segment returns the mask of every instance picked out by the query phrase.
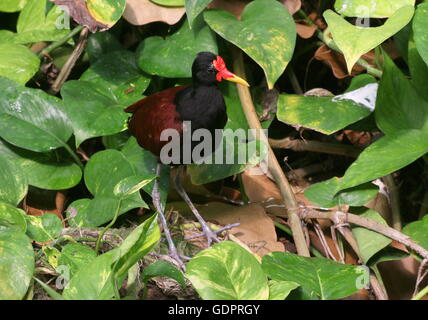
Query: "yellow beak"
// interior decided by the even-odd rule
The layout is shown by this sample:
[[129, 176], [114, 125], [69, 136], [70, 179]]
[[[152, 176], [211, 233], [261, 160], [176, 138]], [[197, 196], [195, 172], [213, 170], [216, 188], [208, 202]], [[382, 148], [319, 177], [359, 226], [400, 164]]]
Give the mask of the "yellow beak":
[[225, 80], [237, 83], [244, 85], [248, 87], [250, 87], [250, 86], [247, 81], [241, 78], [234, 74], [231, 75], [234, 75], [225, 79]]

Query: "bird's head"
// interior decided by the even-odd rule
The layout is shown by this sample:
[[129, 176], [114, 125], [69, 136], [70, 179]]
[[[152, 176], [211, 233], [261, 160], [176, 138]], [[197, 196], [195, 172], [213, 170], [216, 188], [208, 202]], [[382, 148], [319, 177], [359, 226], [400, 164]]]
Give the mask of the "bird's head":
[[248, 86], [250, 85], [243, 79], [234, 74], [227, 69], [224, 61], [221, 57], [214, 54], [210, 52], [200, 52], [195, 59], [192, 66], [192, 74], [193, 80], [199, 83], [207, 85], [211, 85], [217, 82], [221, 82], [224, 78], [224, 80], [235, 82]]

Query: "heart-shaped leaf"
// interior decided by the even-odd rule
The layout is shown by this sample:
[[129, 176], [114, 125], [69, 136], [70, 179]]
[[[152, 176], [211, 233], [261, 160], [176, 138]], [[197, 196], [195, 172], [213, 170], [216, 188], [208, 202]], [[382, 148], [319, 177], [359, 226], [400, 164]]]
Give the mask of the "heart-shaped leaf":
[[413, 23], [414, 37], [416, 45], [420, 55], [428, 66], [428, 36], [427, 32], [428, 26], [428, 3], [422, 3], [418, 5]]
[[344, 55], [346, 60], [348, 71], [350, 73], [357, 60], [364, 54], [375, 48], [407, 25], [411, 20], [414, 13], [414, 6], [404, 6], [397, 10], [382, 26], [370, 28], [365, 28], [353, 25], [331, 10], [325, 11], [323, 15], [333, 36], [333, 39], [335, 43]]
[[409, 5], [414, 6], [416, 0], [396, 0], [392, 1], [388, 0], [335, 0], [335, 10], [342, 15], [349, 17], [381, 18], [389, 17], [395, 13], [398, 9], [404, 6], [408, 6]]
[[41, 216], [34, 216], [26, 215], [27, 225], [27, 235], [33, 240], [40, 242], [46, 242], [54, 240], [60, 235], [63, 227], [62, 223], [58, 216], [52, 213], [48, 213]]
[[278, 119], [288, 124], [301, 126], [308, 128], [327, 134], [331, 134], [370, 115], [371, 111], [370, 109], [351, 100], [337, 99], [334, 97], [323, 97], [305, 96], [283, 94], [279, 95], [277, 115]]
[[33, 0], [28, 2], [21, 12], [19, 16], [16, 28], [18, 30], [13, 39], [13, 43], [22, 43], [22, 44], [35, 42], [48, 41], [54, 41], [59, 40], [69, 33], [69, 17], [61, 8], [55, 5], [46, 14], [47, 0]]
[[403, 232], [411, 237], [412, 241], [413, 240], [426, 249], [428, 248], [428, 215], [425, 215], [422, 220], [410, 223], [403, 228]]
[[294, 254], [279, 252], [274, 252], [263, 257], [262, 266], [265, 273], [273, 280], [292, 281], [315, 292], [321, 299], [337, 299], [349, 296], [361, 289], [367, 284], [369, 278], [364, 268], [339, 263], [323, 258], [310, 258], [298, 256]]
[[126, 0], [86, 0], [87, 9], [95, 20], [104, 24], [110, 27], [114, 25], [121, 17], [125, 9], [126, 4]]
[[82, 177], [82, 172], [78, 165], [68, 160], [64, 160], [64, 155], [62, 158], [58, 152], [53, 151], [45, 153], [33, 152], [28, 150], [17, 148], [1, 139], [0, 140], [0, 151], [3, 155], [16, 164], [21, 169], [28, 179], [28, 184], [44, 189], [53, 190], [60, 190], [72, 188], [79, 183]]
[[0, 11], [5, 12], [13, 12], [20, 11], [25, 5], [28, 0], [2, 0], [0, 3]]
[[284, 71], [292, 57], [294, 49], [296, 37], [296, 33], [295, 24], [292, 17], [284, 6], [276, 1], [266, 0], [255, 0], [246, 6], [239, 22], [232, 13], [221, 10], [209, 10], [203, 13], [205, 20], [213, 30], [226, 40], [234, 44], [240, 48], [258, 64], [261, 66], [265, 73], [267, 80], [269, 89], [272, 89], [275, 83]]
[[27, 228], [25, 217], [25, 213], [24, 211], [9, 204], [5, 202], [0, 201], [0, 232], [4, 227], [18, 230], [25, 233]]
[[27, 291], [34, 271], [34, 252], [30, 240], [25, 234], [20, 231], [12, 229], [0, 230], [0, 300], [18, 300], [23, 298]]
[[378, 192], [378, 187], [372, 183], [368, 183], [351, 188], [338, 193], [342, 179], [335, 177], [328, 180], [314, 184], [305, 190], [305, 195], [311, 202], [324, 208], [331, 208], [340, 205], [361, 206], [365, 204], [375, 197]]
[[[352, 232], [357, 242], [361, 257], [362, 257], [364, 264], [368, 263], [371, 257], [390, 244], [392, 240], [380, 234], [362, 227], [353, 227]], [[359, 216], [378, 222], [382, 224], [387, 225], [385, 221], [380, 215], [379, 213], [371, 209], [367, 209], [365, 208], [363, 213], [359, 214]]]
[[385, 64], [384, 71], [379, 87], [375, 113], [377, 126], [385, 133], [390, 134], [396, 132], [397, 130], [420, 129], [424, 131], [428, 130], [428, 101], [418, 94], [412, 84], [388, 56], [384, 55]]
[[122, 105], [127, 106], [143, 98], [142, 94], [146, 89], [150, 83], [151, 78], [142, 73], [137, 64], [135, 55], [133, 52], [122, 50], [118, 50], [105, 54], [99, 57], [96, 62], [92, 64], [90, 68], [81, 76], [80, 80], [87, 81], [97, 85], [99, 89], [105, 92], [106, 96], [109, 96], [118, 103]]
[[76, 146], [78, 146], [84, 141], [90, 138], [99, 136], [108, 135], [120, 132], [126, 128], [126, 121], [129, 115], [124, 112], [124, 105], [121, 105], [111, 94], [107, 95], [104, 89], [99, 87], [96, 83], [78, 80], [73, 80], [65, 83], [61, 91], [64, 103], [64, 109], [71, 121], [76, 139]]
[[267, 279], [257, 259], [250, 253], [238, 245], [232, 242], [226, 241], [215, 244], [209, 248], [198, 253], [187, 265], [187, 277], [191, 282], [201, 297], [206, 300], [266, 300], [269, 296], [269, 291]]
[[157, 36], [147, 38], [142, 42], [137, 50], [138, 62], [139, 66], [147, 73], [164, 77], [180, 78], [187, 78], [191, 77], [191, 66], [197, 54], [202, 51], [208, 51], [216, 54], [218, 50], [215, 35], [203, 21], [196, 21], [192, 30], [189, 25], [186, 21], [177, 32], [165, 38]]
[[0, 181], [3, 181], [0, 185], [0, 201], [2, 201], [13, 205], [17, 205], [24, 197], [28, 191], [27, 179], [19, 167], [14, 163], [2, 155], [0, 158]]
[[15, 44], [1, 43], [0, 46], [0, 76], [6, 77], [15, 81], [20, 84], [25, 84], [28, 80], [32, 78], [39, 68], [40, 61], [34, 53], [33, 53], [27, 48], [23, 46]]
[[192, 26], [194, 20], [204, 9], [212, 0], [185, 0], [185, 3], [186, 13], [190, 26]]
[[71, 136], [72, 130], [66, 115], [62, 110], [63, 106], [61, 100], [55, 97], [49, 95], [41, 90], [28, 88], [21, 86], [6, 78], [0, 77], [0, 136], [7, 141], [22, 148], [38, 152], [46, 152], [59, 147], [63, 147]]
[[[384, 176], [400, 169], [408, 165], [428, 152], [428, 142], [425, 131], [417, 130], [401, 130], [383, 137], [371, 145], [363, 151], [355, 162], [349, 167], [344, 176], [340, 188], [341, 190], [356, 186], [361, 184]], [[379, 161], [379, 159], [388, 159], [388, 161]]]

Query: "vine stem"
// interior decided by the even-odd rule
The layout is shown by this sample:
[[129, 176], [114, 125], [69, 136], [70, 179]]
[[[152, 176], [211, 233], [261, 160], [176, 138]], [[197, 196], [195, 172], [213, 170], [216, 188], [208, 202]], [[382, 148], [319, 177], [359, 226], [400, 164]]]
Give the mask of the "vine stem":
[[121, 203], [123, 201], [119, 200], [116, 208], [114, 217], [108, 225], [100, 232], [96, 241], [96, 246], [95, 250], [97, 254], [99, 253], [101, 242], [104, 235], [114, 224], [116, 221], [119, 215], [119, 214]]
[[80, 159], [74, 151], [67, 145], [69, 144], [64, 143], [63, 146], [70, 155], [75, 161], [78, 166], [82, 169], [84, 168], [84, 166]]
[[[288, 214], [288, 219], [297, 251], [298, 255], [309, 257], [310, 255], [308, 247], [307, 247], [301, 222], [298, 213], [299, 207], [293, 191], [272, 149], [269, 144], [268, 139], [263, 131], [255, 109], [249, 89], [243, 85], [237, 84], [237, 88], [243, 110], [247, 120], [248, 124], [251, 129], [255, 129], [261, 134], [256, 138], [268, 147], [268, 168], [279, 187], [281, 194], [286, 206]], [[245, 78], [245, 71], [242, 53], [235, 48], [233, 50], [234, 70], [239, 76]]]
[[40, 58], [48, 54], [52, 51], [66, 43], [67, 41], [83, 30], [84, 26], [78, 26], [75, 28], [69, 33], [61, 39], [57, 41], [54, 42], [42, 50], [38, 55]]

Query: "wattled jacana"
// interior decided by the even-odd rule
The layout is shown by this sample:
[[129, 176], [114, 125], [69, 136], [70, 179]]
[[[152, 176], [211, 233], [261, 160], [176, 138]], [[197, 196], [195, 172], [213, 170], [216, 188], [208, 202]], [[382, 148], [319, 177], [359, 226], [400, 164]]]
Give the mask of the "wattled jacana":
[[[198, 129], [207, 129], [213, 134], [216, 129], [223, 129], [227, 121], [226, 107], [223, 96], [216, 84], [224, 79], [249, 86], [247, 82], [229, 71], [221, 57], [209, 52], [200, 52], [194, 61], [192, 67], [192, 85], [173, 87], [154, 94], [139, 101], [124, 110], [132, 114], [128, 122], [129, 130], [136, 138], [140, 146], [158, 156], [159, 162], [155, 173], [159, 176], [162, 161], [161, 150], [169, 141], [161, 141], [161, 133], [167, 129], [175, 129], [182, 138], [183, 132], [183, 121], [190, 121], [192, 132]], [[174, 181], [177, 191], [189, 206], [201, 225], [204, 235], [207, 239], [209, 245], [218, 239], [216, 235], [219, 231], [213, 232], [198, 212], [180, 183], [181, 165], [177, 171]], [[163, 208], [160, 199], [158, 182], [156, 179], [153, 191], [153, 202], [158, 212], [169, 245], [171, 256], [175, 259], [184, 267], [173, 243], [167, 226]], [[180, 138], [180, 165], [183, 161], [184, 139]], [[193, 142], [187, 150], [193, 150], [194, 146]]]

